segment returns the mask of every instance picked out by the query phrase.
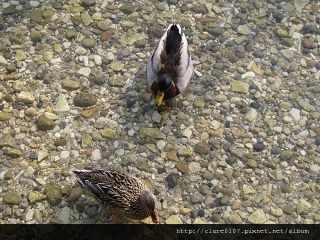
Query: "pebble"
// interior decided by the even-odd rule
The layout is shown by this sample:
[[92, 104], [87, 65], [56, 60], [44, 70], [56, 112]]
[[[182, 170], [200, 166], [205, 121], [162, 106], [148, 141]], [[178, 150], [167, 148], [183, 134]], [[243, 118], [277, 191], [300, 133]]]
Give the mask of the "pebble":
[[183, 224], [182, 220], [181, 219], [178, 215], [171, 215], [167, 220], [166, 218], [165, 223], [168, 224]]
[[65, 95], [64, 94], [60, 94], [57, 99], [56, 105], [55, 106], [55, 110], [59, 112], [66, 112], [70, 111], [70, 107], [68, 103]]
[[196, 173], [200, 171], [201, 169], [200, 163], [196, 162], [191, 162], [189, 165], [189, 169], [191, 173]]
[[102, 157], [101, 153], [99, 149], [94, 149], [96, 150], [93, 150], [91, 155], [91, 159], [95, 161], [98, 161], [102, 159]]
[[266, 222], [267, 220], [267, 218], [263, 210], [262, 209], [258, 209], [256, 210], [252, 213], [249, 215], [248, 220], [250, 223], [257, 224], [262, 224]]
[[157, 123], [160, 123], [161, 121], [161, 114], [160, 114], [156, 111], [154, 111], [152, 115], [152, 120]]

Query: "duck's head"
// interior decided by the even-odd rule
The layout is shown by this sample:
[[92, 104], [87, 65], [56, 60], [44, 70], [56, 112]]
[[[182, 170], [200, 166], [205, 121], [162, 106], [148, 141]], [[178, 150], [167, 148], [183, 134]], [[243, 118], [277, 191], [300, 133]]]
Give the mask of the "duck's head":
[[159, 106], [161, 105], [166, 91], [170, 89], [170, 88], [174, 83], [173, 84], [173, 80], [168, 74], [164, 74], [160, 76], [158, 82], [158, 90], [155, 101], [156, 106], [160, 107]]
[[155, 198], [153, 194], [147, 190], [143, 190], [140, 195], [140, 200], [143, 206], [145, 211], [151, 216], [153, 222], [155, 223], [159, 223], [159, 219], [155, 210]]

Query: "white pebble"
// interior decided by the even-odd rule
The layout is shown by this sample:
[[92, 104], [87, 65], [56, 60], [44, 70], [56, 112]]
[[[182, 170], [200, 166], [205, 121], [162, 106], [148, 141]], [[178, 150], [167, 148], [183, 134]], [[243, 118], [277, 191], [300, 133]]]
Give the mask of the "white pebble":
[[96, 65], [101, 65], [102, 64], [102, 60], [101, 56], [97, 55], [93, 55], [93, 58]]
[[66, 159], [69, 158], [70, 154], [70, 152], [68, 151], [62, 151], [60, 155], [60, 156], [62, 159]]

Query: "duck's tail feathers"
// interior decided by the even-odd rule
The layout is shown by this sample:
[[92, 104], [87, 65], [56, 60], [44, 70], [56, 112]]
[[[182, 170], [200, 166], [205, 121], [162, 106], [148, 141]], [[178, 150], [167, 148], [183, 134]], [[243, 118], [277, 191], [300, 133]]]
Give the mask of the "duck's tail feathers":
[[179, 25], [177, 24], [172, 24], [168, 31], [167, 30], [167, 35], [165, 49], [168, 55], [173, 55], [178, 52], [180, 52], [182, 38], [181, 33], [181, 29]]
[[93, 171], [91, 170], [83, 169], [85, 170], [73, 170], [73, 172], [75, 175], [77, 180], [81, 186], [85, 188], [87, 187], [84, 181], [83, 176], [84, 175]]

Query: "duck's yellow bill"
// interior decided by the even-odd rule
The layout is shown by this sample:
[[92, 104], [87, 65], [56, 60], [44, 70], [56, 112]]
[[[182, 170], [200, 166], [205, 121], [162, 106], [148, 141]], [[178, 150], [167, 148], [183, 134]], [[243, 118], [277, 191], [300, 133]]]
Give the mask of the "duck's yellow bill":
[[162, 104], [164, 96], [164, 92], [162, 91], [158, 91], [157, 95], [156, 96], [155, 103], [157, 107], [158, 105], [158, 107]]

